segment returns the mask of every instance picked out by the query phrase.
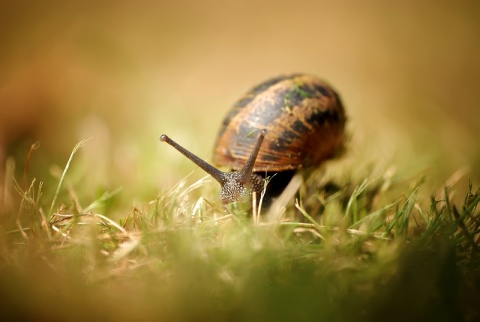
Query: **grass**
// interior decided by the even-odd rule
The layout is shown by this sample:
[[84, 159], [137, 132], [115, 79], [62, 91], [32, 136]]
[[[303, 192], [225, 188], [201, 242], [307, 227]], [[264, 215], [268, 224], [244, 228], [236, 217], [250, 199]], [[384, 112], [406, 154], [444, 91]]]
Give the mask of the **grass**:
[[[75, 153], [86, 142], [81, 142], [74, 149], [53, 196], [44, 196], [42, 183], [33, 179], [26, 188], [15, 182], [16, 202], [3, 203], [0, 225], [0, 311], [4, 320], [83, 320], [246, 321], [402, 321], [408, 320], [473, 321], [480, 319], [480, 258], [479, 254], [480, 226], [480, 190], [470, 182], [462, 199], [456, 193], [459, 183], [447, 185], [438, 191], [427, 194], [422, 192], [426, 179], [400, 180], [390, 168], [375, 175], [367, 171], [363, 176], [314, 172], [302, 186], [298, 175], [282, 197], [263, 215], [252, 218], [227, 213], [214, 201], [213, 193], [204, 188], [207, 176], [190, 185], [188, 176], [170, 190], [160, 192], [155, 199], [140, 206], [111, 210], [114, 216], [109, 217], [101, 212], [119, 196], [120, 189], [105, 193], [82, 208], [73, 187], [65, 188], [65, 179]], [[69, 197], [61, 199], [60, 190], [69, 190]]]

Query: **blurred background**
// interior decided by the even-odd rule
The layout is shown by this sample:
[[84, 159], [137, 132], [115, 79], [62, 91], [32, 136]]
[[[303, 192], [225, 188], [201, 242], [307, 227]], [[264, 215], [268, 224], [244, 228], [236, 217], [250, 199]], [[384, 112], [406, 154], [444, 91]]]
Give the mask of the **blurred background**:
[[0, 174], [4, 176], [6, 159], [15, 160], [17, 176], [21, 178], [30, 146], [39, 140], [40, 146], [31, 157], [29, 175], [43, 181], [52, 180], [64, 166], [74, 145], [82, 139], [92, 138], [74, 159], [71, 183], [86, 193], [123, 186], [125, 199], [154, 197], [161, 190], [171, 187], [195, 167], [157, 138], [164, 132], [203, 158], [211, 159], [212, 146], [221, 121], [232, 104], [251, 87], [266, 79], [283, 73], [302, 72], [316, 74], [331, 83], [340, 93], [347, 109], [352, 137], [350, 159], [362, 154], [368, 159], [392, 163], [414, 174], [425, 170], [441, 183], [457, 170], [468, 166], [470, 178], [480, 179], [480, 151], [478, 141], [480, 130], [480, 3], [474, 0], [422, 1], [291, 1], [279, 0], [257, 1], [65, 1], [55, 0], [33, 1], [0, 1]]

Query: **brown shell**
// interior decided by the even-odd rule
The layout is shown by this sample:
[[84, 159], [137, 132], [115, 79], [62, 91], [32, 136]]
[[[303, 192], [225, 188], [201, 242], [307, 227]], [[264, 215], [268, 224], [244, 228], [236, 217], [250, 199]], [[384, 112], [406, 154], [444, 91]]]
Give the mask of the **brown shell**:
[[327, 84], [315, 76], [302, 74], [281, 76], [264, 82], [254, 88], [238, 101], [229, 112], [223, 123], [217, 138], [214, 150], [213, 161], [216, 165], [238, 170], [242, 168], [252, 151], [258, 136], [258, 131], [264, 128], [268, 131], [255, 163], [255, 171], [281, 171], [315, 166], [330, 158], [334, 157], [343, 147], [345, 139], [344, 131], [346, 119], [344, 108], [337, 93]]

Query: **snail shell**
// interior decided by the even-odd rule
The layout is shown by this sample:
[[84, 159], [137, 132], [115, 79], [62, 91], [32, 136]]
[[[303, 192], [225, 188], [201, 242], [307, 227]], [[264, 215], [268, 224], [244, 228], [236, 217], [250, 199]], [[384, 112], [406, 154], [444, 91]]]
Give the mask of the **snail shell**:
[[254, 168], [254, 172], [274, 172], [299, 169], [318, 166], [324, 161], [337, 155], [344, 148], [345, 136], [344, 131], [346, 120], [345, 110], [337, 93], [326, 83], [316, 76], [304, 74], [292, 74], [278, 77], [268, 80], [255, 87], [235, 103], [223, 122], [215, 144], [213, 156], [213, 163], [218, 166], [228, 167], [234, 170], [240, 170], [248, 159], [256, 143], [256, 135], [251, 135], [261, 129], [267, 130], [267, 134], [257, 157]]

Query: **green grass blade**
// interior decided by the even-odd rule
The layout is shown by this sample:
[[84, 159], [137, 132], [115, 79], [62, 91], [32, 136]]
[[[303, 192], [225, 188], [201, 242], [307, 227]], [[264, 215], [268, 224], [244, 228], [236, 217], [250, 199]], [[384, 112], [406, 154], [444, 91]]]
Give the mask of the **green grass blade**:
[[69, 169], [74, 156], [78, 150], [86, 144], [91, 138], [89, 138], [81, 141], [75, 145], [71, 153], [63, 172], [58, 184], [49, 210], [47, 214], [47, 219], [49, 220], [50, 219], [55, 205], [59, 194], [64, 182], [66, 174], [67, 173]]

